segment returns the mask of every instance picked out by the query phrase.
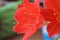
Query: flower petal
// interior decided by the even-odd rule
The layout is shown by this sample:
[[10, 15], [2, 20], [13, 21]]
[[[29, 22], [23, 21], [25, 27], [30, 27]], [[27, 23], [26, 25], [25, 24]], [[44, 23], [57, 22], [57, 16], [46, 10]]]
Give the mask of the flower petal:
[[[14, 16], [14, 18], [17, 22], [24, 23], [37, 24], [38, 24], [44, 21], [42, 16], [39, 16], [41, 15], [37, 13], [37, 14], [29, 12], [21, 8], [17, 10]], [[29, 15], [29, 13], [30, 13], [30, 14]]]
[[15, 13], [14, 18], [17, 22], [21, 22], [22, 20], [22, 15], [25, 11], [25, 8], [23, 7], [18, 9], [17, 9]]
[[21, 0], [23, 1], [23, 5], [28, 8], [29, 6], [29, 9], [32, 5], [31, 1], [30, 3], [29, 0]]
[[38, 10], [40, 7], [39, 3], [40, 5], [40, 0], [34, 0], [33, 6], [34, 4], [35, 8], [36, 6]]
[[24, 36], [22, 40], [28, 40], [28, 38], [29, 38], [38, 30], [36, 29], [30, 29], [29, 32], [27, 32]]
[[39, 3], [38, 5], [36, 4], [40, 2], [37, 2], [41, 0], [33, 0], [36, 2], [32, 3], [28, 1], [30, 0], [23, 0], [23, 2], [24, 6], [28, 9], [27, 10], [35, 13], [39, 13], [40, 11], [39, 7], [40, 9]]
[[34, 29], [38, 29], [34, 27], [36, 26], [35, 25], [29, 24], [24, 24], [18, 23], [14, 26], [13, 30], [18, 33], [26, 33], [30, 31], [28, 30]]
[[53, 22], [49, 24], [48, 23], [47, 30], [50, 38], [51, 37], [55, 35], [60, 33], [60, 23], [58, 22]]
[[36, 25], [32, 25], [26, 24], [25, 25], [18, 23], [19, 24], [15, 24], [17, 25], [12, 29], [19, 34], [20, 33], [25, 33], [24, 38], [23, 36], [23, 40], [26, 40], [34, 34], [37, 30], [38, 29], [34, 27], [36, 27]]
[[52, 9], [53, 10], [60, 16], [60, 0], [45, 0], [45, 5], [48, 9]]
[[18, 4], [18, 8], [24, 7], [22, 4]]
[[34, 0], [34, 3], [32, 4], [36, 4], [39, 5], [40, 1], [41, 0]]
[[19, 33], [26, 33], [25, 28], [22, 24], [19, 23], [17, 24], [13, 27], [13, 31]]
[[41, 14], [44, 18], [46, 21], [51, 21], [49, 22], [57, 21], [56, 17], [58, 16], [54, 15], [56, 13], [52, 10], [48, 9], [42, 9], [40, 13], [41, 13]]
[[[40, 9], [39, 9], [39, 6], [36, 5], [34, 5], [37, 4], [38, 1], [37, 0], [35, 0], [35, 4], [30, 3], [28, 0], [23, 0], [23, 3], [24, 4], [23, 7], [21, 7], [22, 5], [21, 6], [19, 5], [19, 9], [17, 9], [14, 16], [14, 18], [17, 21], [17, 24], [14, 26], [14, 28], [13, 28], [15, 32], [17, 32], [17, 33], [25, 33], [25, 35], [24, 35], [23, 40], [26, 40], [30, 37], [37, 31], [37, 29], [41, 28], [42, 24], [44, 23], [44, 20], [43, 17], [39, 13], [40, 13]], [[36, 1], [37, 1], [37, 2]], [[38, 8], [37, 7], [38, 7]]]

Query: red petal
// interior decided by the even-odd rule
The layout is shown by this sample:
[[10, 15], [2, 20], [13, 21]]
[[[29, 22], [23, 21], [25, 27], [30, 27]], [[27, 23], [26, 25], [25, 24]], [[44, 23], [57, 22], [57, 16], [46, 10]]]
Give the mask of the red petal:
[[38, 30], [34, 29], [30, 29], [29, 32], [27, 32], [24, 36], [22, 40], [28, 40], [28, 38], [29, 38]]
[[37, 6], [40, 2], [40, 0], [34, 0], [34, 3], [32, 4], [37, 4]]
[[[17, 22], [24, 23], [37, 24], [44, 22], [43, 21], [43, 17], [39, 15], [41, 14], [37, 14], [29, 12], [21, 8], [22, 9], [18, 9], [16, 12], [14, 17]], [[30, 14], [29, 15], [29, 13], [30, 13]], [[41, 22], [41, 20], [42, 20], [42, 21]]]
[[22, 24], [18, 23], [13, 29], [15, 32], [20, 33], [25, 33], [24, 38], [23, 36], [23, 40], [26, 40], [34, 34], [37, 30], [37, 28], [34, 28], [37, 26], [35, 25], [36, 26], [27, 24]]
[[[19, 23], [15, 25], [13, 29], [15, 31], [13, 32], [22, 33], [26, 33], [27, 30], [25, 28], [22, 24]], [[25, 30], [26, 30], [26, 31], [25, 32]]]
[[60, 17], [60, 0], [45, 0], [45, 4], [47, 8], [54, 10], [56, 13], [57, 11], [57, 13]]
[[[38, 29], [41, 28], [42, 24], [44, 23], [44, 21], [42, 17], [37, 17], [37, 15], [35, 15], [34, 16], [32, 15], [29, 17], [29, 15], [24, 15], [27, 16], [26, 19], [23, 20], [21, 19], [21, 20], [19, 20], [20, 22], [18, 22], [18, 24], [14, 27], [14, 30], [16, 30], [18, 33], [20, 32], [21, 33], [22, 32], [22, 33], [28, 31], [29, 28], [32, 27], [36, 29]], [[25, 30], [27, 30], [25, 31]], [[28, 18], [27, 18], [28, 17]], [[21, 31], [20, 30], [21, 30]], [[24, 31], [23, 31], [24, 30]]]
[[[40, 5], [38, 4], [40, 4], [40, 0], [34, 0], [34, 3], [33, 4], [37, 9], [40, 9]], [[39, 10], [39, 11], [40, 11], [41, 10]]]
[[18, 8], [24, 7], [22, 4], [18, 4]]
[[25, 11], [25, 8], [23, 7], [18, 9], [17, 9], [15, 13], [14, 18], [17, 22], [21, 22], [22, 20], [22, 15]]
[[45, 20], [48, 21], [52, 22], [57, 20], [56, 17], [56, 15], [54, 15], [54, 11], [53, 11], [49, 9], [44, 9], [40, 11], [42, 12], [41, 13]]
[[36, 2], [34, 4], [30, 2], [28, 1], [30, 0], [23, 0], [23, 2], [24, 6], [28, 9], [26, 10], [34, 13], [39, 13], [40, 11], [39, 7], [40, 9], [39, 3], [37, 7], [36, 3], [37, 4], [39, 0], [33, 0]]
[[25, 7], [29, 7], [33, 5], [31, 4], [33, 3], [29, 2], [29, 0], [23, 0], [23, 3]]
[[36, 26], [31, 24], [26, 23], [26, 24], [17, 23], [14, 27], [13, 30], [18, 33], [26, 33], [30, 31], [28, 30], [34, 29], [38, 29], [34, 27]]
[[[31, 9], [33, 6], [31, 2], [29, 2], [29, 0], [23, 0], [23, 3], [25, 8], [26, 7], [27, 9]], [[33, 9], [32, 9], [33, 10]], [[31, 11], [31, 10], [30, 11]]]
[[49, 24], [48, 25], [47, 29], [49, 36], [50, 37], [51, 37], [55, 35], [60, 33], [60, 22], [53, 22]]

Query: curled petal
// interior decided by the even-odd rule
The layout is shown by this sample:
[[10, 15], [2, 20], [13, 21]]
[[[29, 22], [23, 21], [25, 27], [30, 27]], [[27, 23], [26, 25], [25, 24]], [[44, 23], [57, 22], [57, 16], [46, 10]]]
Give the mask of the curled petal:
[[51, 21], [49, 22], [57, 21], [56, 17], [58, 16], [56, 16], [54, 11], [49, 9], [42, 9], [41, 12], [42, 17], [43, 16], [46, 21]]
[[49, 36], [50, 37], [51, 37], [57, 34], [60, 34], [60, 23], [58, 22], [53, 22], [49, 24], [48, 23], [47, 29]]

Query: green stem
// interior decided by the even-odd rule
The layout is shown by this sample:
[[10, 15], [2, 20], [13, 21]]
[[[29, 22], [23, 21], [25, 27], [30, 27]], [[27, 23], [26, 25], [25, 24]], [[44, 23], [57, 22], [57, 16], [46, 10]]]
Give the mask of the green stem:
[[55, 40], [58, 40], [60, 37], [59, 35]]

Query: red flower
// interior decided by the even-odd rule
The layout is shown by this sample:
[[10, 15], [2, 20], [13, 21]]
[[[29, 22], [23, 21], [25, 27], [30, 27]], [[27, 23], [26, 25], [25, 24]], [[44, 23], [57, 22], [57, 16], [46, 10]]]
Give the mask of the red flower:
[[50, 22], [48, 25], [47, 30], [50, 37], [56, 34], [60, 34], [60, 0], [45, 0], [44, 4], [45, 2], [45, 7], [48, 9], [43, 9], [41, 12], [41, 13], [45, 19], [45, 20]]
[[[60, 34], [60, 0], [45, 0], [45, 5], [47, 8], [52, 10], [56, 12], [51, 14], [55, 16], [54, 17], [54, 19], [51, 18], [53, 18], [50, 14], [52, 13], [51, 12], [49, 13], [50, 17], [51, 20], [55, 20], [53, 21], [55, 22], [52, 22], [48, 25], [47, 30], [50, 36], [57, 34]], [[48, 14], [48, 13], [47, 12], [47, 14]], [[48, 17], [49, 17], [49, 16], [48, 15]]]
[[18, 23], [14, 26], [13, 30], [18, 33], [25, 33], [24, 38], [23, 36], [23, 40], [26, 40], [30, 37], [40, 28], [41, 28], [41, 27], [44, 22], [43, 17], [38, 13], [40, 13], [40, 9], [38, 8], [40, 8], [39, 4], [40, 0], [35, 0], [34, 3], [31, 3], [27, 0], [23, 0], [23, 5], [19, 5], [18, 8], [15, 13], [14, 18], [17, 22]]
[[40, 11], [42, 12], [41, 13], [45, 20], [49, 22], [48, 27], [47, 25], [47, 29], [49, 36], [50, 37], [54, 36], [56, 34], [60, 34], [60, 18], [57, 14], [56, 12], [55, 14], [55, 11], [48, 9], [44, 9]]

